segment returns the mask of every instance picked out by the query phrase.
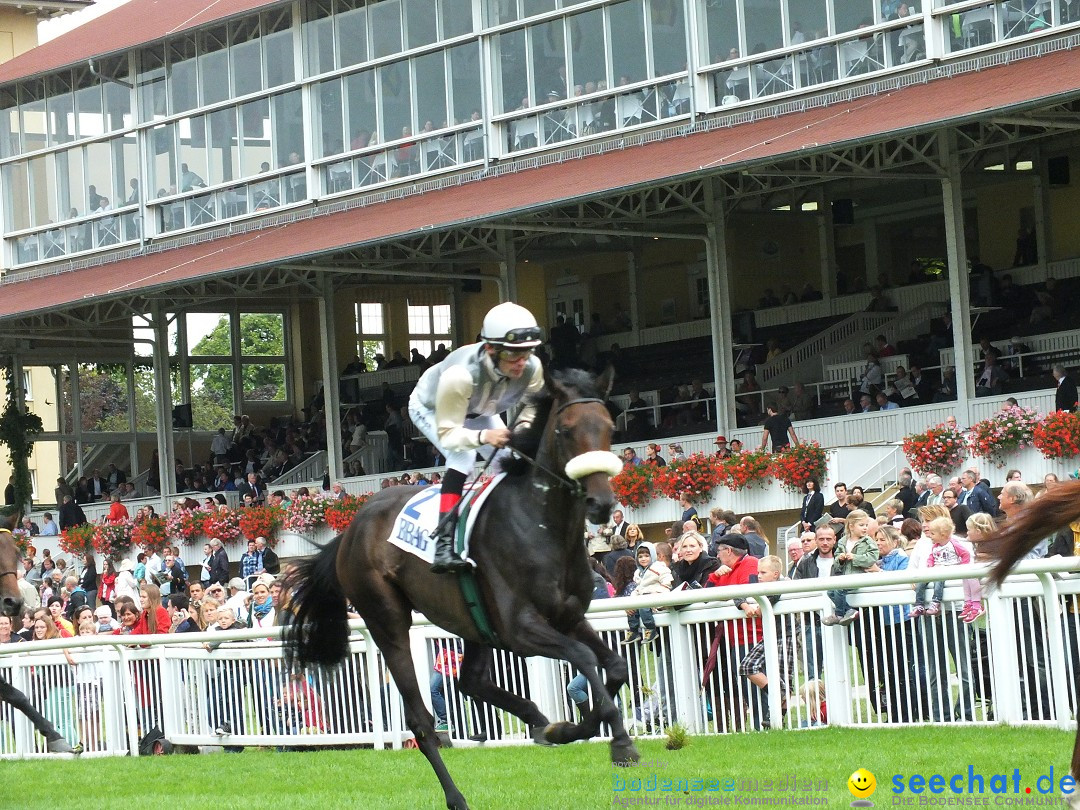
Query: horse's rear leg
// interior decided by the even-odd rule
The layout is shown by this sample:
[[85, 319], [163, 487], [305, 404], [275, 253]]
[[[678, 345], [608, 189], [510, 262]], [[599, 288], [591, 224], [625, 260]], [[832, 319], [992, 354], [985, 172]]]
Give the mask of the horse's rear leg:
[[24, 694], [6, 681], [0, 679], [0, 700], [7, 703], [27, 717], [47, 741], [49, 753], [82, 753], [82, 746], [73, 747], [42, 714], [38, 711]]
[[468, 810], [467, 802], [452, 779], [439, 752], [439, 739], [435, 731], [434, 718], [427, 710], [416, 678], [408, 636], [411, 623], [411, 614], [406, 605], [385, 602], [373, 611], [362, 611], [371, 636], [382, 653], [404, 702], [407, 725], [415, 736], [418, 748], [428, 760], [443, 788], [448, 810]]
[[531, 734], [535, 742], [545, 742], [544, 733], [549, 724], [548, 718], [542, 713], [534, 702], [513, 693], [497, 685], [492, 678], [492, 671], [494, 660], [493, 651], [491, 647], [474, 642], [465, 641], [458, 686], [459, 691], [463, 694], [509, 712], [524, 721], [530, 728]]
[[[599, 730], [601, 722], [607, 723], [612, 731], [611, 755], [613, 762], [620, 764], [639, 761], [639, 754], [626, 731], [621, 714], [599, 673], [597, 656], [589, 645], [563, 634], [552, 627], [539, 615], [533, 614], [525, 617], [518, 627], [516, 651], [525, 655], [541, 655], [546, 657], [566, 660], [587, 679], [593, 694], [594, 710], [586, 716], [581, 724], [558, 723], [547, 728], [546, 737], [549, 742], [560, 744], [594, 736]], [[574, 633], [581, 632], [576, 627]]]

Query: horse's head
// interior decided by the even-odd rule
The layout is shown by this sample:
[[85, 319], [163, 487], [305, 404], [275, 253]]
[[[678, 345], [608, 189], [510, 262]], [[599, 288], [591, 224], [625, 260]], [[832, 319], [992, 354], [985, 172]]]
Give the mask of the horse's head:
[[561, 466], [567, 477], [578, 483], [582, 490], [589, 520], [595, 523], [606, 523], [616, 502], [609, 480], [622, 469], [622, 462], [610, 449], [614, 425], [605, 404], [613, 379], [613, 371], [610, 366], [599, 378], [581, 370], [571, 370], [547, 377], [547, 387], [553, 398], [547, 433], [552, 460]]
[[18, 555], [13, 536], [10, 532], [18, 526], [19, 516], [17, 512], [9, 514], [0, 514], [0, 615], [15, 617], [22, 611], [23, 601], [18, 586], [17, 572], [18, 564]]

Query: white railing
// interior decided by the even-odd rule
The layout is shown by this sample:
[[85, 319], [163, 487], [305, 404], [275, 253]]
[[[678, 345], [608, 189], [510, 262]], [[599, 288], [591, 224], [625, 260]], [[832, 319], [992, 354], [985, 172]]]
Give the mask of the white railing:
[[794, 371], [801, 370], [805, 371], [805, 365], [813, 360], [816, 368], [821, 363], [820, 359], [825, 352], [849, 341], [861, 342], [891, 319], [891, 314], [858, 312], [798, 345], [784, 352], [773, 360], [757, 366], [757, 376], [763, 382], [769, 381], [775, 384], [792, 381], [789, 378]]
[[[828, 725], [894, 727], [922, 723], [1072, 726], [1077, 690], [1076, 650], [1080, 627], [1078, 558], [1054, 558], [1023, 562], [1001, 589], [981, 593], [986, 616], [971, 625], [960, 622], [961, 578], [978, 580], [988, 569], [974, 565], [829, 578], [827, 585], [842, 585], [860, 616], [851, 627], [822, 625], [821, 619], [835, 611], [820, 579], [808, 579], [686, 591], [651, 597], [593, 601], [588, 618], [605, 640], [627, 657], [631, 679], [618, 698], [625, 719], [636, 736], [657, 735], [676, 722], [697, 734], [733, 733], [762, 727], [795, 728], [818, 724], [821, 704], [826, 707]], [[284, 668], [276, 628], [215, 633], [135, 637], [99, 636], [0, 646], [0, 672], [36, 704], [70, 742], [84, 741], [89, 755], [137, 754], [139, 737], [158, 725], [173, 744], [315, 746], [345, 744], [400, 747], [409, 737], [396, 684], [384, 680], [385, 664], [359, 621], [345, 663], [332, 674], [289, 675]], [[577, 719], [567, 690], [575, 674], [562, 662], [498, 653], [494, 680], [520, 694], [525, 688], [551, 721]], [[521, 721], [462, 697], [452, 677], [441, 688], [451, 739], [466, 746], [475, 734], [491, 743], [526, 743], [531, 740]], [[421, 689], [431, 707], [433, 665], [440, 648], [456, 649], [457, 640], [421, 617], [409, 637]], [[0, 757], [45, 756], [43, 743], [24, 718], [5, 705], [1, 709]], [[615, 646], [627, 626], [627, 609], [652, 608], [660, 639], [652, 646]], [[943, 582], [943, 612], [939, 617], [909, 618], [913, 584]], [[757, 639], [763, 642], [765, 689], [754, 687], [738, 668]], [[748, 618], [731, 600], [750, 597], [761, 611], [761, 620]], [[716, 668], [706, 673], [711, 645], [716, 643]], [[76, 665], [69, 665], [60, 650], [68, 649]]]
[[273, 490], [284, 486], [292, 486], [307, 481], [320, 480], [320, 488], [323, 474], [327, 468], [327, 451], [321, 450], [314, 453], [286, 472], [271, 481], [267, 482], [267, 486]]
[[[1000, 350], [1002, 354], [998, 361], [1000, 365], [1017, 364], [1019, 376], [1024, 376], [1023, 365], [1027, 362], [1063, 352], [1080, 352], [1080, 330], [1067, 330], [1059, 332], [1038, 334], [1021, 338], [1021, 342], [1027, 346], [1028, 351], [1014, 355], [1008, 354], [1011, 340], [991, 341], [992, 345]], [[943, 366], [954, 365], [955, 352], [953, 348], [939, 349], [940, 361]], [[970, 348], [973, 359], [972, 366], [977, 368], [982, 364], [980, 344], [972, 344]]]
[[657, 344], [709, 336], [711, 327], [708, 318], [693, 321], [643, 328], [636, 332], [632, 331], [604, 334], [596, 338], [597, 351], [608, 351], [615, 343], [623, 348]]
[[[825, 371], [826, 379], [831, 382], [847, 383], [858, 382], [867, 366], [867, 360], [857, 360], [830, 364], [826, 366]], [[883, 374], [894, 374], [898, 366], [909, 368], [909, 359], [907, 355], [896, 355], [880, 358], [880, 363]]]

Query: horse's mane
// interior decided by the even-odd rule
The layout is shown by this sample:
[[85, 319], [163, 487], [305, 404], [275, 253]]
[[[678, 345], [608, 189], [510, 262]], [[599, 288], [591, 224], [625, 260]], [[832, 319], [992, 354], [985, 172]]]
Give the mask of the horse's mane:
[[1008, 521], [1003, 527], [979, 544], [980, 550], [1000, 560], [991, 571], [990, 578], [993, 583], [1000, 584], [1017, 561], [1041, 541], [1080, 517], [1080, 481], [1068, 481], [1045, 491], [1036, 499], [1028, 502], [1018, 513], [1015, 519]]
[[[559, 387], [571, 393], [574, 398], [597, 398], [606, 399], [605, 391], [601, 391], [594, 375], [581, 369], [573, 368], [551, 372], [549, 382], [543, 390], [529, 398], [529, 403], [536, 407], [535, 416], [531, 424], [522, 423], [514, 428], [510, 447], [534, 459], [540, 448], [544, 431], [555, 403], [556, 393], [552, 388], [550, 380], [554, 381]], [[520, 458], [511, 458], [502, 463], [502, 469], [510, 475], [522, 475], [530, 469], [528, 462]]]
[[0, 512], [0, 529], [6, 529], [12, 532], [17, 526], [19, 518], [19, 510], [14, 508], [10, 511], [6, 511]]

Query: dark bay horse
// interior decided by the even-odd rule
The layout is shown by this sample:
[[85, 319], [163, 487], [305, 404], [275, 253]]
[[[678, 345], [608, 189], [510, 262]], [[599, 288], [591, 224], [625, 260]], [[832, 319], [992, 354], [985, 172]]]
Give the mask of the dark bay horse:
[[395, 486], [376, 493], [366, 502], [344, 533], [298, 567], [288, 582], [294, 615], [286, 635], [289, 664], [333, 667], [348, 655], [347, 600], [356, 608], [385, 659], [404, 701], [407, 724], [438, 777], [450, 810], [467, 810], [468, 805], [443, 764], [432, 715], [425, 709], [408, 642], [413, 609], [465, 641], [458, 691], [520, 717], [528, 726], [535, 742], [560, 744], [595, 736], [604, 722], [612, 729], [611, 759], [622, 765], [639, 759], [613, 698], [629, 677], [627, 663], [605, 645], [583, 616], [594, 591], [583, 538], [584, 521], [606, 522], [615, 503], [609, 480], [621, 464], [610, 451], [613, 424], [604, 403], [613, 378], [610, 370], [599, 378], [574, 369], [549, 378], [532, 426], [515, 428], [513, 447], [535, 459], [535, 466], [518, 459], [481, 509], [472, 534], [470, 555], [476, 562], [481, 595], [501, 648], [519, 655], [565, 659], [589, 680], [594, 703], [579, 723], [550, 723], [534, 703], [498, 687], [492, 679], [494, 648], [485, 642], [471, 619], [456, 576], [430, 573], [428, 563], [388, 542], [396, 517], [417, 488]]
[[[18, 524], [19, 518], [17, 514], [0, 515], [0, 615], [11, 617], [14, 622], [20, 616], [23, 602], [18, 586], [17, 569], [19, 562], [12, 531]], [[81, 753], [81, 746], [73, 748], [48, 720], [38, 711], [24, 694], [0, 677], [0, 699], [25, 715], [45, 738], [49, 753]]]
[[[1022, 508], [1016, 518], [1005, 523], [1003, 527], [981, 543], [979, 548], [998, 561], [991, 573], [990, 580], [995, 585], [1001, 584], [1013, 566], [1043, 539], [1049, 537], [1080, 518], [1080, 481], [1070, 481], [1065, 483], [1059, 483], [1043, 492], [1036, 500], [1030, 501]], [[1073, 779], [1080, 779], [1080, 726], [1078, 727], [1070, 769]], [[1069, 806], [1080, 807], [1080, 802], [1074, 793]]]

